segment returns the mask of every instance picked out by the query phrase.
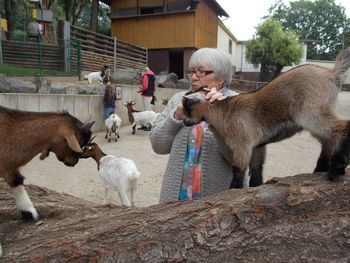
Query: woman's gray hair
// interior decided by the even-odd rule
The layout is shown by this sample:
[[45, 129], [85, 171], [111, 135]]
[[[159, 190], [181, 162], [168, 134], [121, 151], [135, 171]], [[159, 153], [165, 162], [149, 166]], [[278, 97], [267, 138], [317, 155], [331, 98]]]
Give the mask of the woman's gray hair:
[[189, 63], [189, 68], [197, 68], [201, 66], [205, 67], [206, 66], [213, 70], [216, 80], [223, 80], [225, 84], [230, 85], [232, 76], [233, 68], [232, 64], [228, 58], [225, 53], [218, 49], [214, 48], [201, 48], [192, 54]]

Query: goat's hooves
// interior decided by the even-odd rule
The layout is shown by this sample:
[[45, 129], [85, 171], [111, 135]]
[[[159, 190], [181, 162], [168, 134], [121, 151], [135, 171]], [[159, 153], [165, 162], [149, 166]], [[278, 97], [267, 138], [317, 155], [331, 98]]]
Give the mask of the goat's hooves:
[[111, 142], [110, 138], [109, 140], [108, 138], [108, 142]]
[[328, 173], [327, 176], [330, 181], [337, 182], [342, 181], [342, 180], [344, 176], [344, 174], [338, 174]]
[[39, 216], [37, 212], [35, 210], [33, 211], [20, 211], [21, 213], [21, 217], [23, 221], [36, 220], [38, 220]]

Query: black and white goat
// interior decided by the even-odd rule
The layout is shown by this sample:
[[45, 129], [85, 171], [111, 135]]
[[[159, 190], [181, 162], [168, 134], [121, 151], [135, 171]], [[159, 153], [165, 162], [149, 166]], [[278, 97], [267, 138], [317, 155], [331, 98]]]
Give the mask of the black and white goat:
[[122, 121], [120, 117], [115, 113], [111, 113], [107, 119], [105, 120], [106, 132], [105, 138], [109, 140], [107, 141], [110, 142], [111, 140], [111, 134], [114, 133], [115, 135], [115, 142], [117, 142], [117, 138], [120, 138], [119, 133], [120, 128], [122, 124]]
[[94, 81], [99, 81], [100, 84], [104, 83], [105, 84], [110, 81], [110, 70], [109, 66], [106, 65], [105, 64], [101, 70], [102, 71], [92, 72], [84, 76], [84, 78], [86, 81], [87, 79], [90, 86]]
[[[90, 142], [87, 146], [83, 148], [85, 154], [80, 157], [83, 158], [87, 158], [91, 157], [97, 162], [98, 172], [104, 188], [104, 199], [103, 203], [107, 205], [108, 195], [108, 191], [110, 188], [118, 191], [121, 200], [123, 205], [129, 207], [134, 205], [136, 191], [137, 189], [137, 183], [140, 173], [137, 168], [135, 164], [132, 160], [126, 158], [118, 157], [104, 153], [96, 143]], [[130, 199], [128, 195], [128, 194], [130, 194]]]
[[183, 98], [184, 113], [188, 118], [184, 123], [191, 124], [204, 120], [209, 123], [232, 151], [233, 178], [231, 188], [242, 187], [245, 170], [250, 166], [250, 186], [257, 186], [263, 183], [262, 171], [267, 144], [288, 138], [302, 130], [306, 130], [321, 143], [322, 147], [314, 172], [327, 172], [329, 180], [335, 180], [345, 173], [345, 168], [348, 163], [350, 151], [350, 122], [338, 119], [334, 113], [334, 108], [340, 87], [346, 71], [350, 66], [350, 47], [341, 52], [337, 57], [334, 67], [330, 69], [313, 65], [304, 65], [296, 67], [281, 75], [259, 90], [254, 92], [231, 97], [221, 102], [208, 103], [205, 99], [203, 93], [194, 93], [187, 95]]
[[69, 166], [73, 166], [77, 163], [82, 152], [81, 148], [89, 142], [91, 135], [90, 129], [94, 122], [89, 122], [83, 123], [79, 120], [66, 112], [59, 113], [51, 112], [31, 112], [15, 110], [0, 106], [0, 176], [4, 178], [5, 182], [12, 188], [17, 207], [21, 214], [23, 219], [38, 219], [38, 213], [30, 199], [23, 185], [24, 178], [21, 174], [19, 169], [30, 161], [34, 157], [39, 153], [41, 160], [45, 159], [51, 152], [55, 153], [58, 160]]
[[124, 105], [125, 106], [126, 106], [128, 110], [128, 116], [129, 120], [132, 125], [132, 134], [135, 134], [136, 129], [136, 125], [147, 126], [149, 131], [151, 128], [154, 124], [160, 117], [160, 113], [157, 113], [151, 110], [142, 111], [138, 111], [133, 109], [133, 105], [135, 105], [135, 101], [131, 101]]

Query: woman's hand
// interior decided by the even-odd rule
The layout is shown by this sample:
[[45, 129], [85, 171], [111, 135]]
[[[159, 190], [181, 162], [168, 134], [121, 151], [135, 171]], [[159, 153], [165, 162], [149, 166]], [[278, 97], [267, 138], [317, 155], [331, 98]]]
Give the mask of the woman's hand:
[[216, 91], [218, 90], [214, 87], [210, 89], [208, 88], [204, 88], [205, 91], [210, 91], [206, 94], [205, 98], [211, 103], [212, 103], [216, 100], [221, 101], [227, 98], [221, 91]]

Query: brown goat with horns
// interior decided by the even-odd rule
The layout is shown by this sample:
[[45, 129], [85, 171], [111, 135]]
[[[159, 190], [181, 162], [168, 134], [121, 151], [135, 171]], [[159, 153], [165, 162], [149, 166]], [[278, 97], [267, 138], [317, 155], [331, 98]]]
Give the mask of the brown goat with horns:
[[183, 99], [184, 114], [186, 115], [185, 124], [192, 124], [204, 120], [209, 123], [228, 146], [232, 152], [233, 179], [230, 188], [239, 188], [243, 186], [243, 179], [248, 167], [250, 168], [250, 186], [257, 186], [263, 183], [262, 170], [265, 157], [267, 144], [288, 138], [302, 130], [306, 130], [321, 143], [322, 147], [314, 172], [327, 172], [329, 180], [336, 180], [340, 175], [344, 175], [349, 158], [350, 150], [350, 122], [346, 120], [339, 120], [334, 113], [334, 109], [340, 85], [344, 80], [345, 71], [350, 67], [350, 47], [338, 54], [334, 67], [330, 69], [313, 65], [302, 65], [288, 71], [272, 81], [258, 91], [227, 98], [221, 102], [208, 103], [205, 99], [203, 93], [194, 93], [186, 95]]
[[23, 219], [38, 219], [38, 214], [29, 197], [23, 185], [24, 178], [18, 169], [27, 163], [40, 152], [40, 159], [42, 160], [48, 156], [50, 152], [54, 152], [58, 160], [69, 166], [74, 166], [79, 160], [80, 155], [83, 154], [82, 149], [89, 141], [91, 136], [91, 128], [94, 123], [93, 121], [83, 123], [66, 112], [59, 113], [49, 112], [28, 112], [10, 109], [0, 106], [0, 175], [8, 184], [12, 188], [18, 210], [20, 211]]

